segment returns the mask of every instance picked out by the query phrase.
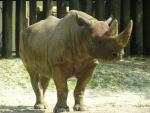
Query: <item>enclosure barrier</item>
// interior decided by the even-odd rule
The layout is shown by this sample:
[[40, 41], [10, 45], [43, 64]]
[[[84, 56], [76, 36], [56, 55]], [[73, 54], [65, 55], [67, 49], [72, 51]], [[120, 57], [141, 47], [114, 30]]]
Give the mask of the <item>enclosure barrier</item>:
[[[131, 41], [125, 49], [126, 55], [150, 55], [150, 43], [149, 45], [150, 40], [149, 36], [150, 30], [150, 9], [149, 11], [150, 0], [118, 0], [0, 0], [0, 2], [2, 5], [1, 10], [2, 8], [2, 39], [0, 37], [0, 42], [2, 41], [2, 51], [0, 51], [1, 56], [5, 58], [8, 58], [12, 56], [12, 43], [12, 12], [13, 8], [12, 7], [13, 3], [15, 3], [15, 36], [15, 56], [19, 57], [19, 42], [20, 32], [29, 25], [33, 24], [38, 21], [42, 19], [44, 19], [50, 15], [55, 15], [59, 18], [61, 18], [66, 15], [67, 11], [70, 10], [74, 9], [83, 11], [91, 15], [100, 20], [104, 20], [111, 16], [114, 18], [118, 19], [119, 25], [119, 31], [121, 31], [125, 28], [131, 18], [133, 20], [134, 24]], [[40, 11], [40, 9], [37, 4], [38, 1], [42, 1], [42, 11]], [[29, 20], [26, 15], [27, 13], [27, 7], [29, 7]], [[29, 4], [26, 3], [28, 2]], [[57, 11], [56, 9], [57, 6]]]

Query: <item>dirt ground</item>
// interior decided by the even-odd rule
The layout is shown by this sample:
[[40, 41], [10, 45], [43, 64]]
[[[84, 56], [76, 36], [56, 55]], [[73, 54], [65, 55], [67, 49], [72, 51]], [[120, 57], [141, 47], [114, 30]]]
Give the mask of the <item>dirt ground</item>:
[[[49, 88], [48, 92], [46, 94], [46, 100], [48, 107], [48, 109], [43, 111], [39, 110], [34, 110], [32, 106], [33, 106], [35, 101], [35, 97], [30, 84], [28, 74], [24, 68], [24, 67], [20, 59], [0, 59], [0, 113], [52, 113], [52, 110], [55, 105], [57, 99], [56, 96], [56, 92], [54, 88]], [[88, 111], [82, 113], [150, 113], [150, 86], [143, 87], [144, 90], [137, 91], [127, 90], [115, 90], [104, 88], [87, 89], [85, 95], [85, 104], [88, 110]], [[135, 68], [136, 72], [138, 71], [143, 74], [145, 74], [144, 76], [148, 77], [149, 80], [150, 76], [150, 59], [144, 59], [144, 60], [140, 58], [141, 59], [131, 59], [128, 61], [135, 61], [133, 62], [126, 62], [122, 64], [116, 64], [115, 66], [121, 67], [122, 65], [131, 66], [131, 64], [136, 64]], [[71, 89], [70, 88], [68, 100], [68, 104], [70, 108], [70, 113], [74, 113], [72, 109], [73, 103], [74, 105], [73, 94], [73, 90]], [[148, 84], [149, 86], [149, 83], [145, 83]]]

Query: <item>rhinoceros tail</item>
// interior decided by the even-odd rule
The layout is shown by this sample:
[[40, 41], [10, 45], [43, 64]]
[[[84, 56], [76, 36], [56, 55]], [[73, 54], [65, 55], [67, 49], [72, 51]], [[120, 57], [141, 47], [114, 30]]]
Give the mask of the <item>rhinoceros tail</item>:
[[20, 35], [20, 39], [19, 48], [19, 52], [20, 56], [22, 56], [22, 52], [24, 49], [24, 45], [23, 40], [24, 36], [24, 32], [21, 32]]
[[22, 33], [21, 31], [20, 36], [19, 51], [19, 54], [21, 58], [24, 56], [26, 48], [27, 48], [28, 43], [27, 42], [32, 31], [30, 28], [25, 29]]

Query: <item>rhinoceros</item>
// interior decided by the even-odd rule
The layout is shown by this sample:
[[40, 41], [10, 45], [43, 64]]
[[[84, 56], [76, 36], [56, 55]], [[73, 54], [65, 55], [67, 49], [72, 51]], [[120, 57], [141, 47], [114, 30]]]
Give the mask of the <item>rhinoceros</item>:
[[130, 38], [131, 33], [133, 24], [132, 19], [126, 28], [120, 33], [118, 33], [118, 21], [115, 19], [112, 21], [110, 27], [109, 25], [110, 19], [105, 21], [100, 21], [93, 17], [81, 11], [71, 10], [64, 18], [60, 19], [50, 15], [47, 19], [43, 20], [30, 26], [23, 31], [20, 38], [20, 56], [29, 74], [31, 79], [31, 83], [36, 96], [36, 102], [34, 106], [35, 109], [45, 109], [46, 107], [44, 96], [49, 83], [50, 79], [53, 79], [56, 86], [57, 92], [57, 102], [54, 108], [54, 113], [64, 112], [69, 111], [69, 107], [67, 105], [67, 101], [68, 91], [67, 82], [68, 78], [73, 77], [73, 76], [77, 79], [77, 83], [74, 92], [74, 97], [75, 103], [73, 109], [76, 111], [81, 111], [86, 109], [83, 103], [83, 97], [87, 84], [90, 80], [93, 72], [98, 62], [119, 60], [122, 56], [122, 50], [127, 44]]

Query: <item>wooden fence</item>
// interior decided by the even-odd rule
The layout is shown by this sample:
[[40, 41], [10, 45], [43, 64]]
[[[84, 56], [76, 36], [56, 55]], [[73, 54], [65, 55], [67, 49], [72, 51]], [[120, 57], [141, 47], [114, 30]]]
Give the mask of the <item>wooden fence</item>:
[[[62, 17], [66, 14], [68, 7], [70, 11], [71, 10], [74, 9], [83, 11], [91, 15], [100, 20], [104, 20], [111, 16], [118, 19], [119, 23], [119, 31], [122, 31], [128, 23], [130, 19], [132, 19], [134, 23], [134, 24], [131, 41], [125, 49], [126, 55], [150, 55], [150, 43], [149, 45], [150, 39], [149, 35], [150, 31], [150, 9], [149, 11], [150, 1], [148, 0], [96, 0], [54, 0], [56, 1], [50, 0], [0, 0], [1, 3], [2, 1], [2, 47], [1, 56], [5, 58], [8, 58], [12, 56], [12, 3], [15, 2], [16, 9], [15, 12], [16, 16], [15, 37], [15, 55], [19, 57], [19, 33], [26, 27], [27, 27], [26, 11], [27, 3], [25, 2], [29, 2], [29, 25], [33, 24], [41, 19], [45, 19], [48, 16], [54, 14], [53, 7], [56, 6], [57, 8], [56, 13], [57, 17], [61, 18]], [[38, 12], [37, 7], [37, 1], [41, 1], [43, 5], [42, 4], [43, 10], [40, 12]]]

